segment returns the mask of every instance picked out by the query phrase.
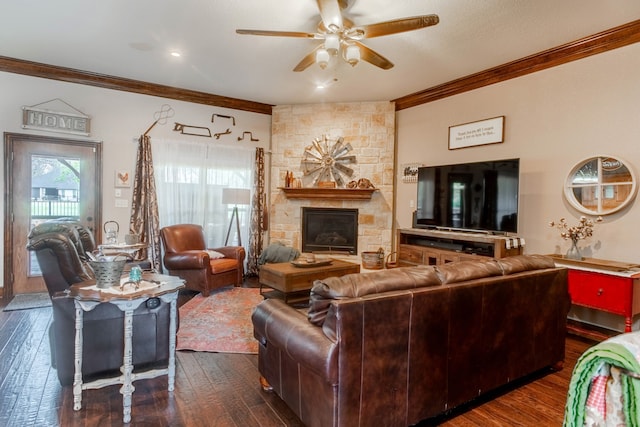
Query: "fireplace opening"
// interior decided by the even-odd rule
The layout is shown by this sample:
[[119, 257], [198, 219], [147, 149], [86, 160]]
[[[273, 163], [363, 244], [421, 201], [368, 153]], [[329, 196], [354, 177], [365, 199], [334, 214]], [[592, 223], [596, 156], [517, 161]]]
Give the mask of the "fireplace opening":
[[358, 209], [316, 208], [302, 207], [302, 252], [331, 253], [348, 253], [353, 255], [357, 254], [358, 228]]

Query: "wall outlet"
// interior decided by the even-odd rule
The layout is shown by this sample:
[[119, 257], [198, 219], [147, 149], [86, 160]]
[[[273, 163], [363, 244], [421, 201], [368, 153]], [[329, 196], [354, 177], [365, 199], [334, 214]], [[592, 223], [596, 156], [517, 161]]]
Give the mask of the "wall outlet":
[[414, 208], [414, 200], [410, 200], [409, 205], [410, 208]]
[[115, 207], [127, 208], [128, 206], [128, 200], [126, 199], [115, 199]]

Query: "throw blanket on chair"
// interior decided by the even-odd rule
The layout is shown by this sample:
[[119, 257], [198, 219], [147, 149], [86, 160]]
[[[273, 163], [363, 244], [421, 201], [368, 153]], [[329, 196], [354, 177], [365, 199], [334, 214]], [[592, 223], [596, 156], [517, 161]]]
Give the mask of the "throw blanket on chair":
[[579, 359], [574, 369], [570, 383], [565, 410], [564, 427], [601, 426], [640, 426], [639, 414], [637, 406], [640, 402], [640, 379], [635, 379], [620, 370], [626, 370], [636, 374], [640, 374], [640, 332], [623, 334], [609, 339], [588, 349]]

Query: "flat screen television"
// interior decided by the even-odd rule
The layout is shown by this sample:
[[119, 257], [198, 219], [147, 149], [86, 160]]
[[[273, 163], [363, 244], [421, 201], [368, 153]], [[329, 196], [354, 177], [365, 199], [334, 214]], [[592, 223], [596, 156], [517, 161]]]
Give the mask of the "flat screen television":
[[478, 230], [491, 233], [517, 233], [517, 224], [519, 185], [519, 159], [505, 159], [470, 163], [419, 167], [418, 172], [417, 195], [417, 209], [414, 215], [413, 224], [414, 228], [439, 228], [457, 230]]

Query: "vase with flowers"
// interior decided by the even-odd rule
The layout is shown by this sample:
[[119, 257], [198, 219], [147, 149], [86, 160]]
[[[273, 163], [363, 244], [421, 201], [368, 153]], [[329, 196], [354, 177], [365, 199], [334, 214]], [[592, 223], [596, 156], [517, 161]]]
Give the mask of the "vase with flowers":
[[602, 217], [599, 216], [594, 219], [581, 216], [577, 225], [569, 226], [565, 218], [561, 218], [558, 223], [552, 221], [548, 224], [552, 227], [556, 227], [560, 232], [560, 236], [564, 239], [570, 239], [572, 244], [565, 256], [566, 259], [583, 260], [577, 244], [578, 240], [585, 239], [592, 236], [595, 224], [603, 221]]

